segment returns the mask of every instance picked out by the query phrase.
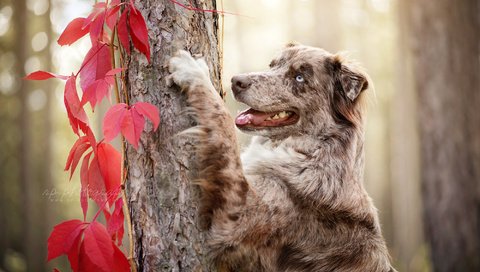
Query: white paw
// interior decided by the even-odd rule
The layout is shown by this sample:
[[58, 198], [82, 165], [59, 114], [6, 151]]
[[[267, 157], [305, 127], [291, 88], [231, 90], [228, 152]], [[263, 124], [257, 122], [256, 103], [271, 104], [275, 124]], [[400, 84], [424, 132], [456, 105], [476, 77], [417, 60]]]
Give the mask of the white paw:
[[208, 67], [206, 63], [203, 59], [199, 59], [195, 60], [187, 51], [181, 50], [176, 53], [176, 55], [170, 59], [168, 68], [171, 75], [167, 79], [167, 83], [170, 85], [174, 83], [181, 87], [182, 89], [186, 89], [190, 86], [199, 84], [203, 84], [207, 86], [211, 86]]

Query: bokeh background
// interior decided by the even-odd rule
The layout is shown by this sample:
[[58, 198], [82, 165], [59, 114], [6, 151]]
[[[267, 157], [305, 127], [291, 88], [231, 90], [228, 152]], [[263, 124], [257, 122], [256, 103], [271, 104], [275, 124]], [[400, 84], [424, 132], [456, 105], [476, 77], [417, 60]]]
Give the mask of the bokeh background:
[[[223, 17], [224, 87], [229, 92], [231, 78], [233, 74], [267, 69], [270, 61], [289, 40], [320, 47], [332, 52], [346, 51], [368, 71], [374, 83], [376, 91], [370, 93], [367, 131], [365, 184], [379, 211], [384, 234], [396, 267], [401, 271], [432, 271], [431, 248], [425, 238], [425, 211], [422, 203], [422, 150], [420, 140], [417, 96], [419, 91], [414, 86], [415, 75], [412, 69], [412, 54], [406, 37], [415, 36], [408, 29], [409, 13], [416, 13], [402, 0], [218, 0], [218, 8], [231, 12]], [[0, 0], [0, 271], [51, 271], [51, 265], [46, 264], [46, 240], [53, 226], [62, 220], [82, 217], [79, 202], [79, 180], [76, 174], [70, 182], [63, 169], [68, 152], [75, 139], [69, 128], [63, 104], [63, 86], [54, 80], [42, 82], [29, 82], [21, 80], [25, 75], [39, 69], [68, 74], [77, 70], [88, 48], [88, 39], [84, 39], [74, 46], [62, 48], [55, 43], [58, 36], [71, 19], [87, 15], [94, 0]], [[234, 115], [239, 108], [229, 94], [227, 102]], [[480, 13], [479, 1], [463, 1], [468, 3]], [[470, 40], [479, 48], [480, 32]], [[470, 61], [479, 62], [478, 49]], [[468, 136], [478, 143], [480, 134]], [[249, 137], [240, 135], [244, 146]], [[472, 184], [480, 184], [479, 180], [472, 179]], [[476, 205], [464, 209], [479, 209]], [[59, 261], [55, 266], [66, 267]], [[448, 18], [449, 8], [444, 13]], [[455, 235], [453, 231], [445, 236]], [[103, 116], [101, 106], [99, 116]]]

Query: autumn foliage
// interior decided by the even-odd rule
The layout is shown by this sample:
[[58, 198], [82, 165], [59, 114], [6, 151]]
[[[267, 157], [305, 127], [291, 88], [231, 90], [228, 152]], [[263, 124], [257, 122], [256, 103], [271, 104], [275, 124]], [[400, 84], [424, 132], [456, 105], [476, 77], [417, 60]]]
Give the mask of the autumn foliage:
[[[122, 58], [132, 53], [131, 45], [150, 61], [150, 50], [147, 27], [141, 12], [135, 8], [133, 1], [108, 0], [94, 4], [92, 12], [85, 18], [81, 17], [71, 21], [60, 36], [57, 43], [62, 46], [72, 44], [88, 34], [91, 42], [91, 47], [77, 72], [70, 75], [59, 75], [44, 71], [36, 71], [25, 77], [30, 80], [43, 80], [55, 78], [65, 81], [64, 102], [71, 128], [78, 138], [71, 148], [65, 167], [71, 178], [78, 167], [81, 182], [80, 203], [83, 213], [83, 219], [68, 220], [55, 226], [48, 240], [48, 261], [63, 255], [67, 255], [72, 271], [130, 271], [130, 262], [120, 248], [124, 232], [124, 203], [122, 198], [123, 182], [122, 178], [123, 154], [108, 143], [120, 133], [135, 148], [139, 147], [140, 137], [147, 119], [152, 122], [154, 129], [158, 127], [160, 120], [158, 108], [146, 102], [138, 102], [134, 104], [120, 103], [120, 101], [128, 101], [127, 97], [121, 97], [117, 85], [125, 87], [122, 80], [126, 69], [115, 65], [115, 53]], [[90, 104], [92, 112], [105, 97], [110, 98], [112, 87], [117, 87], [116, 96], [117, 103], [112, 105], [105, 115], [103, 122], [103, 140], [97, 140], [91, 129], [85, 105]], [[87, 220], [89, 205], [89, 198], [99, 207], [92, 220]], [[106, 226], [98, 221], [101, 214], [105, 218]]]

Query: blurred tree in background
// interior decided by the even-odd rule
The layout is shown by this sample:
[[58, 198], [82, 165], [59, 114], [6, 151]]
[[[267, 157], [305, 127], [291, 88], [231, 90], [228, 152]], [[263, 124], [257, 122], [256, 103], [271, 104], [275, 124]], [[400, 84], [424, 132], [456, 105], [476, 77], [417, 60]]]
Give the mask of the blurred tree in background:
[[51, 56], [49, 46], [51, 39], [51, 27], [48, 1], [27, 1], [23, 0], [9, 1], [3, 0], [0, 7], [2, 35], [0, 50], [0, 61], [1, 65], [0, 76], [0, 132], [0, 183], [2, 187], [0, 191], [0, 230], [2, 234], [0, 238], [0, 267], [9, 270], [24, 270], [27, 262], [30, 268], [46, 269], [44, 254], [46, 238], [50, 230], [55, 213], [49, 206], [49, 202], [39, 193], [51, 187], [52, 176], [50, 171], [52, 156], [51, 144], [52, 138], [51, 106], [52, 84], [48, 82], [34, 83], [23, 81], [22, 78], [28, 70], [36, 68], [40, 65], [46, 69], [51, 69]]
[[402, 2], [401, 11], [407, 23], [406, 34], [411, 55], [414, 74], [414, 86], [417, 92], [421, 156], [421, 170], [425, 225], [425, 231], [430, 247], [434, 271], [480, 271], [480, 116], [479, 112], [480, 102], [480, 1], [476, 0], [450, 2], [446, 0], [430, 1], [408, 1]]

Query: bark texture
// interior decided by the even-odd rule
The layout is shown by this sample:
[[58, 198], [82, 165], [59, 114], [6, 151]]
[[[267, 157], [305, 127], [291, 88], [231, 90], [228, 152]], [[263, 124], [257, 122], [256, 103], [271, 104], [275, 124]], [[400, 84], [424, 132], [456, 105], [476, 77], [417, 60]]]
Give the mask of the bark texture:
[[480, 115], [478, 111], [480, 104], [480, 1], [474, 0], [452, 2], [447, 0], [432, 1], [424, 0], [420, 1], [410, 0], [404, 11], [409, 23], [409, 38], [413, 56], [413, 66], [418, 99], [419, 121], [421, 149], [421, 176], [423, 187], [424, 213], [426, 237], [429, 242], [435, 271], [480, 271], [480, 204], [479, 200], [480, 176]]
[[[189, 50], [192, 54], [204, 56], [209, 66], [215, 87], [220, 91], [220, 71], [219, 50], [217, 40], [217, 15], [210, 12], [191, 11], [166, 0], [135, 1], [137, 8], [141, 11], [147, 22], [152, 53], [152, 59], [150, 65], [142, 54], [134, 53], [128, 63], [127, 85], [130, 102], [145, 101], [158, 106], [161, 114], [161, 123], [157, 132], [152, 132], [152, 125], [147, 126], [137, 151], [128, 145], [126, 158], [128, 175], [126, 187], [134, 232], [135, 260], [139, 271], [211, 271], [205, 258], [203, 243], [204, 236], [198, 227], [197, 214], [199, 195], [199, 188], [189, 180], [187, 174], [195, 168], [195, 159], [192, 155], [195, 143], [183, 136], [175, 135], [183, 130], [194, 125], [194, 120], [185, 113], [186, 99], [181, 93], [166, 86], [165, 78], [168, 72], [166, 65], [170, 57], [179, 49]], [[196, 0], [192, 1], [179, 1], [185, 4], [191, 3], [195, 8], [207, 10], [216, 9], [214, 0]]]

